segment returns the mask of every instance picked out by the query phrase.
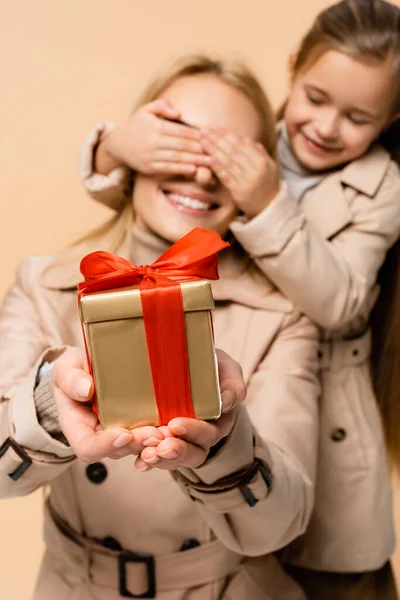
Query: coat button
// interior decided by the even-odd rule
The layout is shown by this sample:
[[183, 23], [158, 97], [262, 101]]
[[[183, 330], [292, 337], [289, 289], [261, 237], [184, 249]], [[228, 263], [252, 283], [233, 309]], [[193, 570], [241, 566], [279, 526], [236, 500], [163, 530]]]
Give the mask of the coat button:
[[200, 542], [196, 539], [195, 538], [191, 538], [186, 540], [181, 544], [180, 551], [183, 551], [192, 549], [196, 547], [200, 546]]
[[114, 537], [110, 536], [106, 536], [103, 540], [103, 545], [107, 548], [111, 550], [121, 551], [122, 547], [120, 543]]
[[86, 472], [88, 479], [92, 482], [96, 484], [100, 484], [106, 479], [107, 475], [107, 470], [104, 464], [100, 462], [95, 463], [91, 464], [87, 467]]
[[341, 428], [336, 428], [338, 429], [333, 430], [331, 434], [331, 440], [335, 442], [339, 442], [344, 440], [345, 439], [347, 434], [346, 433], [345, 429]]

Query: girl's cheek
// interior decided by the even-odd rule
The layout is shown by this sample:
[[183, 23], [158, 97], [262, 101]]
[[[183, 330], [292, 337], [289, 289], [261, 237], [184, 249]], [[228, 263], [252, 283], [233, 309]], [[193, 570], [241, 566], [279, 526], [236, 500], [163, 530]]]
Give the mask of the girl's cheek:
[[368, 148], [375, 138], [373, 131], [364, 129], [362, 127], [358, 128], [351, 124], [350, 124], [343, 127], [341, 133], [341, 139], [344, 144], [349, 148], [353, 149], [355, 153], [362, 155]]

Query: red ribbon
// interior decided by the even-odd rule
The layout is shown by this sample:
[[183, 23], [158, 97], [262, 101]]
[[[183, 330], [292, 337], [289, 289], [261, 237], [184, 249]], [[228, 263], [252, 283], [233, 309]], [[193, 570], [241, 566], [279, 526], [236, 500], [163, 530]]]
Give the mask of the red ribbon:
[[190, 380], [182, 292], [178, 281], [203, 278], [213, 280], [218, 279], [218, 261], [216, 253], [230, 245], [221, 239], [219, 235], [212, 231], [195, 228], [168, 249], [151, 265], [137, 266], [127, 260], [110, 253], [102, 251], [93, 252], [82, 259], [80, 269], [86, 280], [78, 285], [78, 298], [84, 294], [130, 286], [139, 284], [147, 345], [160, 424], [166, 424], [175, 416], [195, 417], [190, 388]]

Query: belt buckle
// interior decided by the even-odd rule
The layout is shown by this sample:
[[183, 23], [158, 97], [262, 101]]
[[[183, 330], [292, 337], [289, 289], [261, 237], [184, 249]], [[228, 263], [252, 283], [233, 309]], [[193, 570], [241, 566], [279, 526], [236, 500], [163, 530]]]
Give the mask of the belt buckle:
[[[135, 598], [156, 598], [155, 568], [155, 564], [153, 555], [142, 555], [137, 553], [125, 551], [120, 553], [118, 557], [119, 587], [119, 592], [122, 597]], [[131, 562], [138, 563], [145, 563], [147, 570], [147, 575], [148, 585], [147, 589], [144, 593], [136, 594], [131, 593], [127, 588], [126, 564]]]
[[15, 481], [19, 479], [22, 475], [31, 465], [32, 461], [28, 454], [17, 444], [13, 438], [8, 437], [0, 447], [0, 458], [4, 455], [9, 448], [12, 448], [22, 461], [21, 465], [18, 466], [14, 472], [7, 474], [11, 479]]
[[272, 475], [268, 467], [260, 460], [256, 458], [251, 469], [248, 472], [243, 478], [239, 486], [240, 491], [247, 504], [251, 507], [255, 506], [259, 501], [253, 494], [251, 490], [248, 485], [254, 478], [260, 472], [262, 479], [263, 479], [269, 493], [272, 483]]

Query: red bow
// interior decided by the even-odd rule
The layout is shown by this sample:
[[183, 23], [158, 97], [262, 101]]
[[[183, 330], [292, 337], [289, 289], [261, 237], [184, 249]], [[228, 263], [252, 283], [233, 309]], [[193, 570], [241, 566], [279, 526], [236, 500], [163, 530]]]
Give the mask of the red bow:
[[230, 245], [221, 239], [219, 235], [212, 231], [195, 228], [168, 249], [151, 265], [137, 266], [122, 258], [110, 253], [102, 251], [93, 252], [82, 259], [80, 269], [86, 280], [78, 285], [78, 295], [139, 284], [146, 337], [160, 424], [167, 424], [171, 418], [178, 416], [195, 417], [190, 389], [190, 381], [182, 293], [178, 281], [202, 278], [207, 279], [218, 279], [218, 261], [216, 253]]

